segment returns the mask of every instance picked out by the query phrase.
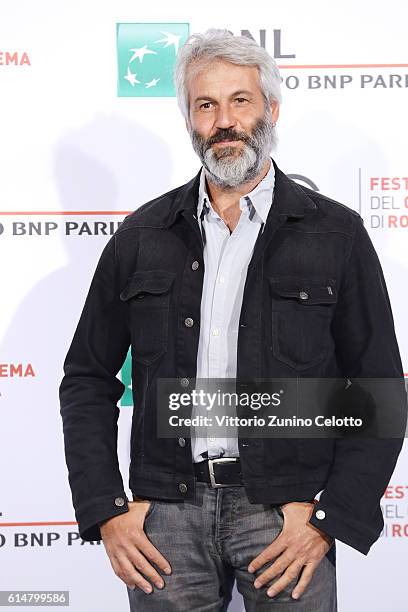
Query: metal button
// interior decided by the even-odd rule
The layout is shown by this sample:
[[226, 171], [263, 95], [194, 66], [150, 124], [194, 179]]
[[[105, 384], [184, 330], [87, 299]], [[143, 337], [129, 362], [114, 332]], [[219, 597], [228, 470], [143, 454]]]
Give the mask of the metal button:
[[182, 437], [178, 439], [178, 443], [180, 447], [185, 447], [186, 442], [184, 438], [183, 439]]
[[189, 380], [188, 378], [184, 377], [180, 379], [180, 382], [181, 386], [186, 387], [188, 386], [190, 381]]
[[321, 520], [325, 518], [326, 515], [324, 510], [318, 510], [315, 515], [317, 519]]
[[299, 294], [300, 299], [304, 300], [308, 299], [309, 296], [308, 293], [304, 291], [300, 291]]
[[114, 502], [116, 506], [124, 506], [125, 504], [125, 499], [122, 497], [119, 497], [115, 498]]
[[180, 482], [179, 487], [180, 492], [185, 493], [187, 490], [187, 485], [185, 483], [181, 483]]
[[192, 327], [194, 323], [193, 319], [189, 317], [187, 318], [186, 318], [184, 322], [186, 327]]
[[199, 266], [199, 263], [196, 259], [194, 262], [193, 260], [192, 267], [191, 265], [192, 269], [193, 270], [197, 270]]

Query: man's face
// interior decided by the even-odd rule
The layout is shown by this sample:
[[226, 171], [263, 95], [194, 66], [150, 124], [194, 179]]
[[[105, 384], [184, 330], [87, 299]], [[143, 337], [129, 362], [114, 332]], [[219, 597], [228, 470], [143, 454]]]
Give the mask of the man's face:
[[218, 60], [206, 65], [190, 66], [188, 77], [189, 105], [189, 119], [186, 123], [194, 149], [213, 181], [221, 187], [226, 189], [236, 187], [253, 179], [258, 175], [276, 142], [275, 132], [271, 124], [277, 120], [279, 113], [279, 106], [277, 102], [266, 104], [260, 87], [258, 69], [254, 66], [240, 66]]

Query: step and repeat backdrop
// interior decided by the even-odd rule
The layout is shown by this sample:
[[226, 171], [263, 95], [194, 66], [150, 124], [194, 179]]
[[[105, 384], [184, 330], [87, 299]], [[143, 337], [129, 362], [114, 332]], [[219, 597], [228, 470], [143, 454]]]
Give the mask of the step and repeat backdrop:
[[[234, 33], [251, 36], [274, 56], [281, 72], [283, 101], [278, 126], [279, 144], [274, 156], [281, 169], [298, 181], [360, 212], [381, 260], [388, 287], [404, 368], [408, 372], [407, 295], [408, 215], [407, 118], [408, 59], [406, 39], [407, 3], [402, 0], [350, 2], [253, 1], [191, 3], [187, 1], [139, 3], [130, 1], [102, 2], [0, 0], [0, 242], [1, 288], [0, 355], [0, 590], [67, 591], [72, 612], [116, 612], [128, 610], [126, 586], [113, 572], [102, 543], [85, 543], [79, 538], [66, 471], [58, 393], [63, 364], [99, 254], [126, 214], [150, 199], [188, 181], [200, 169], [177, 105], [171, 77], [176, 55], [190, 33], [224, 26]], [[406, 564], [408, 552], [408, 455], [405, 447], [382, 501], [385, 529], [367, 557], [338, 542], [339, 611], [404, 612], [408, 607]], [[119, 375], [127, 386], [120, 409], [118, 454], [123, 478], [128, 495], [129, 437], [132, 412], [129, 358]], [[235, 589], [231, 612], [244, 611], [242, 599]]]

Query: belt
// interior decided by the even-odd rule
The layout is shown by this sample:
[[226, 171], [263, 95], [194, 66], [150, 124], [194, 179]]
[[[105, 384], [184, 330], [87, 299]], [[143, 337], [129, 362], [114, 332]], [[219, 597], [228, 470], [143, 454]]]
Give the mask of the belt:
[[243, 486], [240, 457], [218, 457], [220, 458], [210, 459], [194, 463], [194, 469], [197, 480], [211, 484], [213, 488], [229, 486]]

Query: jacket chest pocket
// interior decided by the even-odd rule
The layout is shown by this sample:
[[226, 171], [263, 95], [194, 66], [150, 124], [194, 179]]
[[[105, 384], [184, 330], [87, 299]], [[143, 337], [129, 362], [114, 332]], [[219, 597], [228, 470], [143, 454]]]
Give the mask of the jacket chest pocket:
[[130, 278], [126, 286], [120, 294], [120, 299], [128, 303], [129, 311], [129, 320], [132, 343], [132, 358], [146, 365], [150, 365], [167, 351], [168, 334], [171, 287], [174, 281], [176, 273], [164, 270], [154, 270], [152, 271], [137, 271]]
[[330, 344], [330, 326], [337, 298], [336, 279], [293, 277], [268, 277], [271, 299], [271, 349], [277, 359], [297, 370], [304, 370], [318, 364], [326, 357]]

